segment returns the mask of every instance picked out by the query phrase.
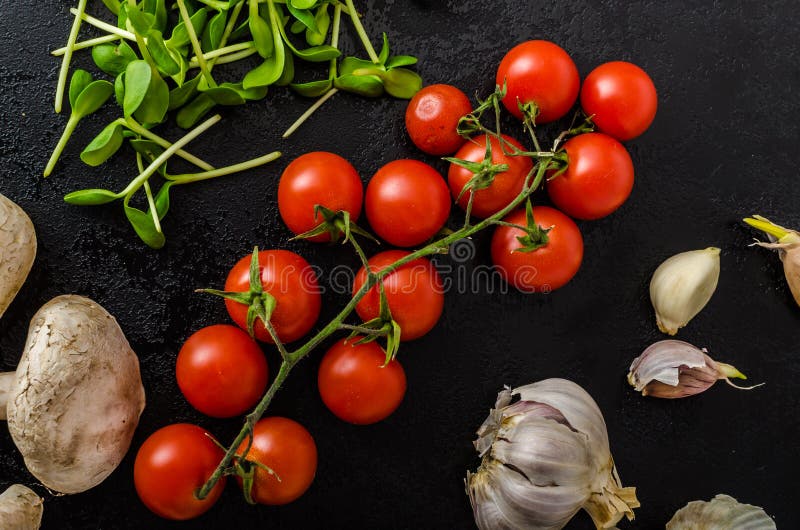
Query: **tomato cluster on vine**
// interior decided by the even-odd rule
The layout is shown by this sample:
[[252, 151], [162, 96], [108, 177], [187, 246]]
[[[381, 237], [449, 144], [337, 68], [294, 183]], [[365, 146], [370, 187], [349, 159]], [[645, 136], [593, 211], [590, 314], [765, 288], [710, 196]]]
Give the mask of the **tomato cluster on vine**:
[[[189, 403], [202, 413], [219, 418], [238, 416], [254, 408], [237, 440], [225, 451], [203, 428], [177, 423], [157, 431], [140, 447], [133, 472], [137, 491], [147, 507], [164, 518], [187, 519], [200, 515], [217, 501], [228, 475], [234, 475], [249, 503], [284, 504], [299, 498], [313, 483], [318, 456], [312, 435], [300, 424], [287, 418], [261, 416], [292, 367], [334, 332], [345, 329], [351, 335], [332, 343], [318, 367], [318, 388], [323, 403], [337, 417], [352, 424], [367, 425], [386, 419], [401, 405], [406, 391], [406, 374], [395, 356], [401, 342], [417, 339], [434, 329], [444, 309], [444, 284], [429, 255], [446, 250], [456, 239], [493, 226], [490, 255], [501, 277], [522, 292], [548, 292], [566, 285], [577, 274], [583, 259], [583, 236], [574, 220], [593, 220], [612, 214], [626, 201], [634, 185], [633, 163], [621, 142], [643, 134], [655, 116], [657, 101], [654, 85], [646, 73], [631, 63], [613, 62], [598, 66], [581, 84], [577, 66], [563, 49], [547, 41], [527, 41], [509, 51], [498, 66], [496, 92], [473, 109], [465, 93], [450, 85], [430, 85], [417, 93], [406, 108], [405, 123], [412, 142], [422, 151], [435, 156], [450, 155], [446, 178], [428, 163], [407, 159], [389, 161], [369, 179], [366, 190], [356, 167], [335, 153], [311, 152], [292, 160], [280, 177], [277, 195], [280, 217], [295, 237], [314, 243], [351, 243], [363, 264], [354, 276], [350, 304], [305, 344], [292, 351], [287, 346], [313, 331], [322, 308], [322, 295], [312, 266], [297, 253], [279, 249], [255, 250], [231, 267], [223, 291], [203, 290], [223, 298], [230, 317], [237, 326], [213, 325], [195, 332], [180, 349], [176, 365], [177, 384]], [[541, 150], [535, 125], [562, 119], [579, 98], [585, 121], [557, 136], [550, 151]], [[521, 140], [500, 132], [500, 104], [522, 121], [533, 145], [527, 149]], [[368, 257], [357, 240], [375, 237], [357, 224], [363, 210], [373, 234], [395, 248]], [[256, 340], [276, 346], [282, 364], [269, 388], [267, 362]], [[453, 201], [466, 213], [460, 232], [446, 228]], [[531, 204], [530, 195], [544, 182], [553, 207]], [[480, 119], [487, 112], [495, 114], [496, 128], [485, 127]], [[353, 310], [361, 320], [358, 324], [344, 322]]]

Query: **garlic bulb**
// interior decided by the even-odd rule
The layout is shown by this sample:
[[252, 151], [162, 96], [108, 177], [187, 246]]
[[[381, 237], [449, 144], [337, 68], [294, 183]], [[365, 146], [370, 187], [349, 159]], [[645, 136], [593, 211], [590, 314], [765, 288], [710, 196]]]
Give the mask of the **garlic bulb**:
[[743, 219], [747, 224], [766, 233], [771, 243], [766, 243], [758, 241], [754, 244], [767, 248], [777, 250], [783, 263], [785, 277], [796, 304], [800, 305], [800, 232], [782, 227], [759, 215], [754, 215], [753, 217]]
[[684, 252], [671, 257], [665, 261], [656, 269], [650, 284], [650, 295], [652, 304], [655, 310], [658, 326], [661, 331], [670, 335], [675, 335], [680, 327], [684, 327], [692, 318], [698, 314], [709, 301], [717, 286], [720, 270], [720, 248], [708, 247], [707, 249]]
[[748, 379], [739, 370], [728, 364], [717, 362], [707, 355], [707, 351], [696, 347], [686, 342], [675, 340], [664, 340], [655, 343], [644, 350], [642, 354], [634, 360], [630, 367], [627, 379], [632, 386], [643, 395], [664, 398], [682, 398], [700, 393], [708, 389], [718, 380], [722, 379], [735, 388], [748, 390], [761, 385], [750, 387], [740, 387], [732, 383], [729, 378]]
[[761, 507], [740, 503], [728, 495], [720, 494], [709, 502], [699, 501], [690, 502], [683, 508], [677, 511], [673, 517], [666, 525], [666, 530], [776, 530], [776, 525]]
[[[606, 426], [601, 412], [591, 396], [575, 383], [562, 379], [549, 379], [499, 393], [495, 407], [478, 431], [475, 446], [483, 461], [475, 474], [468, 473], [466, 483], [477, 526], [482, 530], [559, 530], [582, 508], [588, 512], [598, 529], [613, 527], [624, 515], [633, 520], [633, 508], [640, 506], [633, 487], [622, 488], [610, 451]], [[512, 404], [512, 396], [519, 396], [520, 400]]]

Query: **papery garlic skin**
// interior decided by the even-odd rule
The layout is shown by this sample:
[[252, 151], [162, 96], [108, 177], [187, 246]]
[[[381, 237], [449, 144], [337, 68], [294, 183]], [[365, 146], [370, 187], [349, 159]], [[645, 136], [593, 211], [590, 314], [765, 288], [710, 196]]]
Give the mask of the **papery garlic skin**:
[[[467, 491], [473, 507], [476, 523], [481, 530], [557, 530], [563, 528], [579, 509], [584, 508], [592, 517], [597, 528], [610, 528], [624, 516], [633, 519], [632, 509], [639, 506], [634, 488], [622, 488], [609, 450], [607, 432], [601, 412], [589, 394], [576, 384], [562, 379], [549, 379], [538, 383], [500, 392], [495, 407], [479, 430], [475, 447], [484, 458], [476, 474], [467, 474]], [[510, 405], [512, 395], [519, 395], [520, 401]]]
[[661, 264], [654, 273], [650, 283], [650, 298], [656, 314], [657, 324], [661, 331], [670, 335], [674, 335], [705, 307], [716, 289], [720, 272], [720, 248], [709, 247], [705, 249], [685, 252], [672, 256]]
[[719, 494], [710, 501], [694, 501], [689, 503], [683, 508], [677, 511], [673, 517], [666, 525], [666, 530], [776, 530], [776, 525], [763, 509], [752, 505], [739, 503], [736, 499], [724, 494]]
[[714, 361], [705, 350], [683, 341], [669, 339], [654, 343], [632, 362], [627, 378], [629, 384], [646, 396], [672, 399], [685, 397], [701, 393], [709, 388], [720, 379], [727, 380], [731, 377], [747, 379], [740, 371], [731, 365]]

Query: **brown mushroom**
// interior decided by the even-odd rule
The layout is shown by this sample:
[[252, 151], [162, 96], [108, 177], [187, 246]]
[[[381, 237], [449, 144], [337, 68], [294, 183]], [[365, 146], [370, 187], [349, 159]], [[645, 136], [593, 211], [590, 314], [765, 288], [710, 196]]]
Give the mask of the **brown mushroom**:
[[0, 496], [0, 523], [2, 530], [38, 530], [41, 525], [43, 510], [43, 500], [33, 491], [25, 486], [18, 484], [14, 484], [5, 490]]
[[33, 225], [29, 217], [17, 204], [0, 194], [0, 315], [1, 317], [23, 284], [32, 266], [36, 253], [37, 246], [36, 237]]
[[0, 374], [0, 419], [6, 416], [12, 438], [23, 456], [28, 470], [49, 489], [64, 493], [78, 493], [98, 485], [118, 466], [128, 449], [145, 402], [138, 360], [115, 319], [102, 307], [88, 298], [72, 295], [58, 296], [43, 306], [32, 318], [24, 352], [15, 373]]

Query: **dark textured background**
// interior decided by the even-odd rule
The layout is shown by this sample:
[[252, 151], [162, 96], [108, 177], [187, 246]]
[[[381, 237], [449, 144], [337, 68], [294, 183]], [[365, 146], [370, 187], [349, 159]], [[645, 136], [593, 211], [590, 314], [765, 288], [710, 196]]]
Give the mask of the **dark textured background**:
[[[379, 0], [369, 2], [365, 25], [374, 38], [387, 29], [396, 52], [417, 54], [425, 82], [451, 82], [471, 94], [490, 91], [497, 63], [509, 47], [528, 38], [550, 38], [570, 52], [583, 76], [602, 61], [632, 60], [650, 73], [659, 91], [659, 111], [651, 130], [628, 145], [638, 174], [632, 198], [613, 216], [597, 222], [580, 224], [587, 246], [582, 270], [568, 286], [550, 295], [449, 294], [442, 322], [426, 338], [404, 346], [401, 358], [410, 382], [404, 403], [389, 420], [371, 427], [355, 427], [339, 421], [325, 409], [314, 384], [321, 351], [300, 365], [270, 411], [297, 419], [315, 435], [320, 456], [317, 480], [305, 496], [285, 508], [247, 507], [232, 484], [213, 511], [181, 528], [471, 528], [471, 514], [462, 479], [478, 462], [470, 441], [500, 388], [555, 376], [571, 378], [589, 390], [604, 411], [619, 472], [625, 485], [636, 485], [642, 504], [632, 528], [659, 528], [686, 502], [723, 492], [766, 508], [781, 529], [800, 528], [797, 506], [798, 369], [800, 312], [791, 299], [776, 255], [747, 246], [754, 234], [739, 224], [742, 215], [759, 212], [787, 225], [800, 226], [797, 185], [800, 60], [795, 2], [594, 2]], [[281, 170], [292, 158], [310, 150], [331, 150], [351, 159], [366, 181], [380, 165], [399, 157], [415, 157], [446, 167], [416, 151], [405, 136], [402, 117], [406, 102], [389, 99], [371, 101], [339, 94], [288, 142], [279, 135], [310, 103], [278, 88], [265, 101], [223, 111], [224, 121], [191, 145], [191, 150], [220, 166], [280, 148], [286, 156], [265, 169], [174, 190], [172, 210], [164, 224], [169, 243], [162, 251], [151, 251], [137, 241], [118, 204], [94, 208], [67, 206], [60, 197], [78, 188], [121, 185], [134, 174], [132, 153], [125, 151], [102, 168], [86, 168], [76, 157], [82, 147], [118, 110], [111, 105], [82, 124], [51, 179], [39, 175], [66, 119], [51, 111], [58, 64], [47, 52], [67, 41], [70, 2], [54, 0], [1, 0], [0, 5], [0, 190], [28, 211], [39, 233], [39, 254], [29, 280], [0, 323], [0, 369], [13, 369], [22, 350], [28, 320], [42, 303], [63, 292], [92, 296], [116, 316], [140, 358], [148, 402], [128, 457], [107, 481], [85, 494], [57, 498], [45, 493], [45, 529], [168, 527], [140, 504], [132, 484], [134, 450], [157, 428], [179, 420], [199, 423], [226, 441], [239, 429], [240, 420], [210, 420], [192, 410], [177, 390], [173, 367], [177, 350], [191, 331], [227, 318], [222, 302], [191, 293], [198, 286], [220, 286], [230, 265], [254, 246], [291, 248], [328, 271], [337, 263], [357, 263], [347, 250], [292, 243], [276, 212], [276, 183]], [[645, 346], [664, 337], [656, 329], [647, 294], [649, 275], [662, 260], [677, 252], [713, 245], [723, 248], [721, 281], [711, 303], [680, 335], [767, 385], [747, 393], [720, 384], [701, 396], [674, 402], [641, 398], [623, 380], [629, 363]], [[5, 429], [0, 434], [0, 489], [14, 482], [34, 484]], [[333, 315], [347, 298], [327, 296], [321, 322]], [[477, 264], [488, 262], [487, 236], [478, 238]], [[580, 513], [569, 528], [591, 528], [589, 518]], [[77, 65], [91, 66], [87, 51], [76, 55]], [[99, 1], [90, 1], [90, 12], [103, 12]], [[276, 352], [267, 352], [274, 374]]]

